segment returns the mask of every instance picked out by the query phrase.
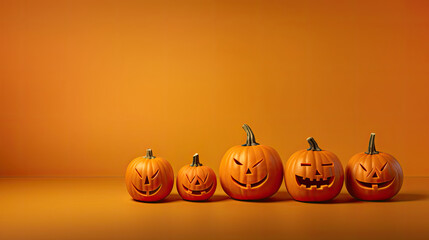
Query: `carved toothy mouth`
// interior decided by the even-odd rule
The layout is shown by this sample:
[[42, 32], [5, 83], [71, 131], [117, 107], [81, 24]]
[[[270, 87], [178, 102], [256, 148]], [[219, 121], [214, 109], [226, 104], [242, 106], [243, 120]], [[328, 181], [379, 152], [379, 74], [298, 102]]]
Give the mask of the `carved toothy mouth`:
[[158, 186], [155, 190], [148, 191], [144, 191], [140, 190], [133, 184], [133, 186], [137, 192], [138, 191], [141, 194], [146, 196], [150, 196], [156, 194], [160, 189], [162, 185], [162, 184]]
[[296, 180], [299, 186], [303, 186], [306, 188], [311, 188], [314, 186], [318, 187], [316, 188], [321, 188], [330, 186], [333, 183], [334, 177], [327, 177], [326, 179], [322, 179], [316, 180], [318, 179], [312, 180], [311, 180], [308, 178], [304, 178], [300, 176], [296, 175]]
[[391, 185], [394, 180], [394, 178], [391, 180], [379, 183], [374, 183], [364, 182], [357, 180], [356, 181], [362, 186], [366, 188], [375, 189], [381, 189], [386, 188]]
[[192, 190], [188, 188], [182, 184], [183, 188], [189, 193], [195, 195], [201, 195], [203, 193], [207, 193], [212, 189], [213, 185], [213, 182], [208, 188], [201, 190]]
[[268, 176], [268, 173], [263, 179], [255, 183], [249, 184], [245, 184], [240, 182], [233, 177], [231, 175], [232, 180], [241, 187], [248, 189], [255, 188], [261, 185], [267, 180]]

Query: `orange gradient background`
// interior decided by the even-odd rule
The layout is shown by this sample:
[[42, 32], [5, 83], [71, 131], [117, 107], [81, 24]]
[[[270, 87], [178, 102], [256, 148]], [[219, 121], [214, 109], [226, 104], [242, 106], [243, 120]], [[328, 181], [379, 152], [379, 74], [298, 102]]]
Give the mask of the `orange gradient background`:
[[152, 148], [156, 156], [162, 156], [171, 162], [176, 173], [182, 165], [191, 163], [194, 152], [199, 152], [203, 164], [210, 166], [217, 172], [220, 160], [228, 148], [245, 142], [245, 135], [240, 125], [247, 122], [254, 131], [258, 142], [274, 147], [285, 161], [293, 152], [307, 147], [306, 138], [312, 135], [322, 148], [336, 153], [344, 166], [352, 155], [366, 150], [370, 132], [375, 132], [378, 150], [393, 154], [400, 161], [406, 176], [428, 176], [429, 164], [426, 151], [429, 145], [429, 3], [425, 1], [319, 1], [300, 1], [296, 3], [277, 1], [0, 1], [0, 127], [1, 135], [0, 176], [124, 176], [126, 165], [134, 158], [144, 154], [146, 148]]

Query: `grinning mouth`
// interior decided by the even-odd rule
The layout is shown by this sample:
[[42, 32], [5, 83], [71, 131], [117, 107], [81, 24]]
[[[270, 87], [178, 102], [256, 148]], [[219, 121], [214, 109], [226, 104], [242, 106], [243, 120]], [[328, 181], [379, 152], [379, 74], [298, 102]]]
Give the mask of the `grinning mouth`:
[[364, 182], [357, 180], [356, 181], [362, 186], [366, 188], [375, 189], [379, 189], [388, 187], [388, 186], [393, 182], [394, 178], [391, 180], [379, 183], [372, 183]]
[[263, 179], [255, 183], [249, 184], [245, 184], [240, 182], [233, 177], [231, 176], [232, 179], [235, 183], [244, 188], [247, 188], [248, 189], [257, 187], [261, 185], [267, 180], [268, 176], [268, 173]]
[[317, 180], [311, 180], [308, 178], [304, 178], [300, 176], [296, 175], [296, 180], [299, 186], [304, 186], [307, 188], [312, 188], [310, 187], [315, 186], [318, 188], [326, 187], [331, 185], [334, 179], [334, 177], [329, 177], [325, 180], [321, 179]]
[[207, 188], [202, 190], [196, 191], [197, 190], [192, 190], [188, 188], [182, 184], [183, 188], [189, 193], [193, 194], [194, 195], [201, 195], [203, 193], [207, 193], [212, 189], [213, 185], [213, 183]]
[[136, 191], [137, 191], [141, 194], [146, 196], [150, 196], [153, 195], [159, 191], [162, 185], [162, 184], [158, 186], [155, 190], [148, 191], [144, 191], [140, 190], [133, 184], [134, 187]]

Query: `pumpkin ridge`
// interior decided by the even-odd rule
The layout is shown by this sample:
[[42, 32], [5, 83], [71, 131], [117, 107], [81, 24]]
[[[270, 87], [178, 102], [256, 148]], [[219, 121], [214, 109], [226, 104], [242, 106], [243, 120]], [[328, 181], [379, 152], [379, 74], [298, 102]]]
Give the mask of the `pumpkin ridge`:
[[[359, 164], [357, 163], [365, 163], [368, 155], [364, 153], [360, 153], [356, 155], [355, 155], [352, 160], [349, 164], [351, 165], [351, 171], [356, 172], [358, 168], [360, 168]], [[354, 178], [353, 181], [355, 180]]]
[[308, 161], [307, 155], [308, 151], [306, 150], [300, 150], [292, 155], [290, 159], [287, 161], [290, 162], [290, 163], [287, 168], [291, 167], [292, 172], [295, 172], [296, 168], [296, 159], [302, 158], [306, 158], [305, 159], [306, 164]]
[[336, 171], [337, 169], [335, 165], [340, 164], [342, 169], [342, 165], [341, 162], [337, 156], [332, 152], [328, 151], [321, 151], [322, 154], [328, 162], [331, 161], [333, 162], [334, 166], [333, 165], [333, 170], [332, 174], [335, 175], [341, 173]]
[[[273, 165], [271, 166], [279, 167], [281, 170], [281, 174], [280, 179], [282, 180], [276, 189], [270, 196], [274, 195], [279, 189], [283, 180], [284, 171], [283, 170], [282, 162], [280, 157], [275, 149], [268, 146], [261, 145], [266, 163], [268, 169], [268, 165]], [[270, 156], [270, 158], [271, 162], [268, 162], [267, 155], [267, 151]], [[270, 178], [271, 179], [274, 177], [279, 177], [271, 175]], [[267, 177], [269, 173], [267, 171]]]
[[[138, 165], [140, 172], [143, 173], [143, 170], [147, 168], [148, 161], [145, 161], [148, 159], [144, 158], [143, 158], [139, 165]], [[142, 178], [137, 182], [139, 182], [138, 187], [141, 189], [143, 189], [144, 185], [143, 184], [144, 178], [143, 174], [142, 174]]]
[[[286, 189], [289, 193], [290, 186], [288, 186], [287, 181], [290, 178], [295, 178], [296, 165], [296, 159], [298, 159], [300, 157], [305, 157], [304, 154], [307, 154], [308, 151], [306, 150], [299, 150], [291, 155], [289, 159], [287, 160], [286, 165], [284, 169], [284, 174]], [[286, 171], [286, 170], [290, 170], [291, 171]], [[293, 176], [290, 176], [291, 175]]]
[[[252, 147], [245, 147], [242, 154], [246, 155], [244, 159], [248, 159], [250, 154], [250, 149], [252, 149]], [[245, 177], [245, 171], [240, 171], [239, 177], [239, 181], [242, 182]], [[243, 195], [247, 195], [244, 189], [240, 188], [241, 194]], [[247, 166], [249, 165], [248, 162], [249, 161], [245, 161], [247, 162]], [[246, 179], [247, 181], [247, 178]]]
[[[320, 153], [322, 152], [320, 151], [316, 153], [315, 151], [313, 151], [315, 158], [315, 163], [319, 162], [320, 163], [320, 167], [323, 162], [322, 157]], [[318, 164], [315, 164], [315, 167], [316, 171], [317, 171], [322, 174], [324, 173], [323, 170], [323, 166], [322, 169], [319, 170], [318, 168]], [[313, 178], [316, 179], [316, 176]]]
[[[249, 169], [251, 170], [252, 174], [256, 176], [256, 179], [259, 179], [260, 172], [259, 171], [255, 171], [252, 166], [255, 163], [247, 161], [247, 169], [245, 169], [246, 172], [248, 168]], [[256, 159], [257, 154], [257, 150], [261, 149], [260, 148], [260, 145], [257, 146], [249, 148], [252, 150], [249, 150], [251, 156], [258, 161], [258, 159]], [[262, 155], [264, 155], [263, 153], [262, 151]]]
[[[326, 161], [324, 162], [332, 162], [333, 164], [333, 168], [331, 168], [333, 172], [330, 173], [334, 176], [335, 174], [336, 165], [335, 167], [336, 163], [337, 164], [334, 159], [332, 155], [330, 160], [329, 155], [330, 152], [328, 151], [322, 151], [320, 152], [321, 156], [321, 161], [322, 165], [324, 160]], [[323, 168], [323, 164], [322, 166], [322, 171], [324, 171]]]
[[[272, 165], [271, 162], [268, 161], [273, 159], [271, 155], [268, 156], [265, 151], [265, 146], [263, 145], [259, 145], [258, 148], [262, 154], [262, 158], [264, 159], [266, 167], [268, 168], [269, 165]], [[258, 172], [257, 179], [265, 178], [268, 176], [268, 172], [267, 170], [265, 177], [259, 170]], [[259, 159], [256, 160], [259, 161]], [[260, 181], [259, 179], [258, 181]]]

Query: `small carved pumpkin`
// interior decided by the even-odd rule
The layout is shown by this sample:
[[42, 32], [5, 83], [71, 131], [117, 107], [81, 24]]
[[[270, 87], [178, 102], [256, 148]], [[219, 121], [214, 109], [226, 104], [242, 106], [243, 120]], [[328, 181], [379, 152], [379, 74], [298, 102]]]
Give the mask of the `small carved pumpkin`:
[[253, 132], [248, 125], [244, 124], [243, 127], [247, 135], [247, 139], [246, 143], [240, 146], [235, 146], [229, 149], [224, 156], [221, 162], [219, 172], [221, 185], [224, 191], [232, 198], [240, 200], [255, 200], [267, 198], [277, 192], [282, 182], [283, 170], [280, 156], [274, 149], [268, 146], [262, 145], [256, 142]]
[[363, 152], [355, 155], [351, 158], [346, 167], [346, 186], [349, 193], [354, 197], [361, 200], [386, 200], [391, 198], [397, 194], [402, 186], [403, 178], [403, 172], [399, 163], [392, 155], [377, 151], [375, 147], [375, 133], [371, 133], [368, 150], [367, 152]]
[[147, 149], [147, 154], [143, 157], [139, 157], [133, 160], [128, 166], [125, 177], [127, 189], [132, 198], [139, 201], [152, 202], [159, 201], [168, 196], [172, 189], [174, 178], [174, 173], [172, 168], [168, 161], [164, 160], [164, 159], [153, 156], [151, 149]]
[[209, 199], [214, 193], [216, 189], [217, 184], [216, 175], [212, 169], [207, 166], [203, 166], [199, 161], [199, 157], [198, 153], [193, 156], [193, 161], [191, 165], [187, 165], [181, 168], [177, 176], [176, 185], [177, 190], [179, 194], [184, 200], [195, 201], [204, 201]]
[[332, 199], [338, 195], [342, 189], [344, 178], [343, 168], [337, 156], [331, 152], [325, 150], [321, 150], [314, 139], [311, 137], [307, 139], [310, 146], [307, 150], [301, 150], [294, 153], [285, 164], [285, 179], [286, 187], [289, 193], [295, 200], [307, 202], [313, 202], [326, 201]]

